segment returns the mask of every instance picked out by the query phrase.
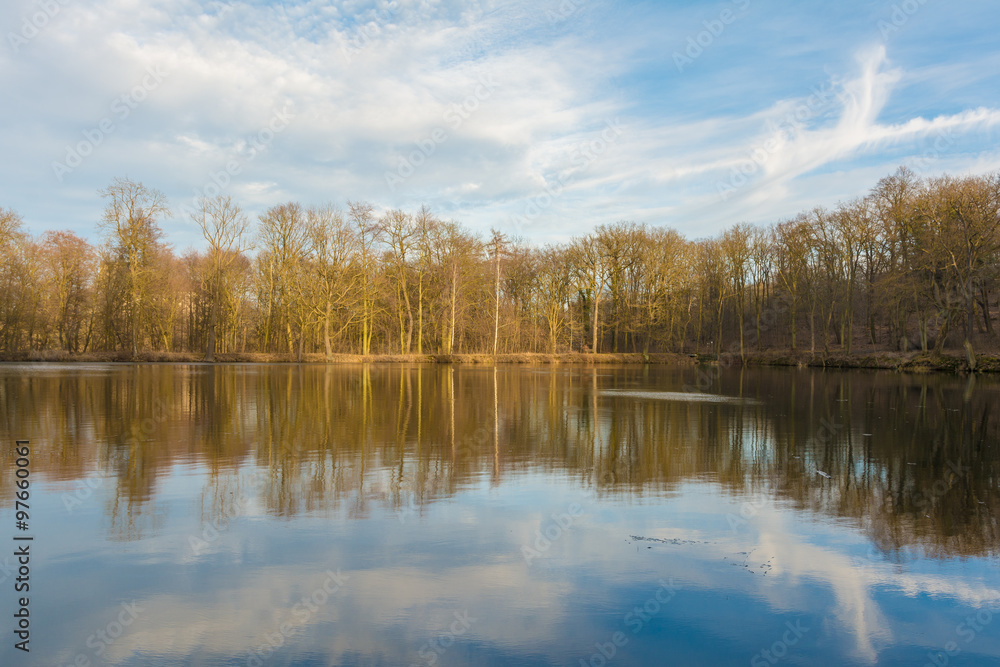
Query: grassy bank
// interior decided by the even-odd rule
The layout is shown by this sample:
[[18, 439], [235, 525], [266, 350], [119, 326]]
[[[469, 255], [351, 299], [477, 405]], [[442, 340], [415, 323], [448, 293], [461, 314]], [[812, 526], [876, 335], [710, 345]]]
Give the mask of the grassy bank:
[[[656, 353], [647, 355], [642, 353], [600, 354], [572, 353], [548, 354], [519, 353], [498, 355], [484, 354], [364, 355], [336, 354], [329, 358], [322, 354], [305, 354], [302, 362], [311, 364], [410, 363], [505, 364], [543, 365], [548, 364], [632, 364], [696, 365], [696, 359], [685, 354]], [[125, 352], [102, 352], [75, 354], [62, 351], [7, 353], [0, 355], [0, 362], [78, 362], [105, 363], [114, 362], [137, 363], [203, 363], [206, 355], [195, 353], [157, 352], [143, 352], [134, 356]], [[297, 363], [297, 357], [293, 354], [270, 353], [215, 354], [214, 363]]]
[[[639, 353], [561, 353], [557, 354], [529, 353], [492, 355], [488, 354], [361, 355], [337, 354], [328, 359], [322, 354], [305, 354], [302, 362], [312, 364], [406, 363], [503, 364], [538, 365], [567, 364], [597, 365], [602, 364], [650, 364], [684, 366], [711, 364], [762, 366], [892, 370], [902, 372], [967, 372], [971, 369], [965, 356], [883, 352], [853, 355], [811, 355], [807, 352], [794, 352], [786, 350], [747, 354], [744, 361], [733, 355], [697, 355], [666, 353], [643, 354]], [[143, 352], [134, 356], [125, 352], [102, 352], [75, 354], [62, 351], [0, 353], [0, 362], [180, 363], [204, 363], [204, 354], [175, 352]], [[277, 353], [216, 354], [214, 363], [297, 363], [296, 355]], [[1000, 357], [979, 355], [976, 360], [976, 372], [1000, 372]]]
[[[749, 354], [744, 363], [749, 366], [786, 366], [849, 369], [878, 369], [917, 373], [926, 372], [944, 372], [948, 373], [967, 372], [971, 370], [969, 362], [964, 355], [936, 354], [918, 352], [912, 353], [882, 352], [851, 355], [819, 355], [813, 356], [808, 353], [786, 351]], [[979, 355], [975, 361], [975, 372], [1000, 372], [1000, 357]]]

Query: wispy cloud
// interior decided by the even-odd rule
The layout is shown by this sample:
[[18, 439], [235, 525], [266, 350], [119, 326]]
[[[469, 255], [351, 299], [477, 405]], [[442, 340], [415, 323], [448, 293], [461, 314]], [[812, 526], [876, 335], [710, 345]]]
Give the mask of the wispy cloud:
[[[480, 229], [501, 225], [558, 182], [563, 192], [525, 232], [538, 240], [558, 239], [616, 219], [631, 218], [703, 235], [738, 220], [765, 221], [792, 214], [801, 203], [823, 204], [864, 192], [874, 169], [890, 170], [920, 155], [927, 169], [970, 169], [998, 163], [1000, 144], [992, 131], [1000, 117], [1000, 94], [981, 64], [1000, 60], [996, 46], [969, 51], [945, 28], [939, 41], [926, 44], [926, 24], [949, 22], [930, 5], [880, 46], [875, 14], [840, 11], [830, 18], [797, 5], [764, 6], [749, 2], [692, 66], [678, 72], [671, 55], [724, 9], [579, 0], [566, 12], [566, 2], [361, 1], [332, 4], [317, 1], [67, 0], [46, 28], [21, 49], [0, 49], [0, 84], [15, 100], [0, 109], [0, 138], [8, 158], [0, 164], [0, 203], [18, 208], [37, 229], [69, 226], [90, 236], [100, 203], [95, 191], [115, 176], [127, 174], [164, 190], [179, 205], [205, 186], [282, 109], [294, 110], [294, 121], [233, 178], [228, 191], [254, 210], [288, 197], [310, 203], [368, 198], [379, 206], [430, 207]], [[110, 114], [111, 105], [153, 66], [171, 73], [61, 184], [51, 166]], [[384, 176], [439, 127], [448, 133], [415, 173], [393, 189]], [[960, 13], [966, 41], [989, 29], [990, 4], [978, 0]], [[496, 90], [456, 127], [447, 116], [469, 99], [485, 76], [496, 82]], [[624, 128], [610, 151], [586, 159], [610, 121]], [[4, 34], [16, 30], [32, 3], [19, 0], [0, 21]], [[168, 232], [179, 245], [199, 243], [193, 225], [177, 218]], [[947, 131], [950, 150], [927, 157], [924, 144]], [[841, 21], [848, 37], [832, 41], [825, 20]], [[768, 47], [777, 26], [787, 38]], [[918, 55], [906, 40], [925, 39]], [[925, 50], [933, 49], [938, 62], [926, 63]]]

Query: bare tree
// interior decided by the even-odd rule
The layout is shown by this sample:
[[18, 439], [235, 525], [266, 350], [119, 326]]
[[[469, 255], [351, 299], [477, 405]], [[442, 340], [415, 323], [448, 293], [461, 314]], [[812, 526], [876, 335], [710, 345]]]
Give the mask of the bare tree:
[[431, 252], [431, 237], [438, 222], [426, 206], [422, 206], [415, 218], [415, 223], [417, 231], [417, 249], [419, 258], [417, 265], [417, 354], [423, 354], [425, 297], [425, 292], [427, 284]]
[[354, 323], [356, 315], [356, 293], [361, 282], [359, 266], [358, 240], [352, 228], [345, 220], [342, 213], [331, 206], [311, 209], [307, 212], [307, 236], [314, 280], [310, 281], [313, 297], [309, 300], [314, 313], [322, 325], [324, 348], [327, 359], [331, 358], [334, 314], [342, 312], [337, 336]]
[[410, 255], [419, 241], [420, 230], [414, 223], [413, 217], [399, 210], [388, 211], [378, 222], [378, 235], [381, 241], [389, 246], [390, 251], [388, 257], [390, 264], [389, 270], [393, 278], [397, 305], [396, 312], [399, 328], [400, 352], [407, 355], [410, 351], [414, 326], [413, 308], [411, 303], [408, 276], [410, 269], [408, 261]]
[[745, 359], [745, 323], [747, 286], [750, 279], [751, 256], [752, 252], [751, 241], [753, 234], [753, 228], [746, 223], [736, 225], [725, 232], [722, 236], [721, 249], [725, 257], [726, 265], [731, 292], [735, 296], [740, 355], [741, 359]]
[[571, 242], [568, 258], [572, 265], [572, 277], [578, 289], [584, 294], [587, 299], [591, 318], [591, 351], [597, 354], [600, 337], [600, 301], [606, 284], [605, 261], [603, 247], [595, 236], [589, 235]]
[[501, 260], [506, 251], [507, 240], [505, 235], [495, 229], [491, 229], [491, 238], [487, 246], [489, 254], [494, 264], [495, 274], [494, 297], [494, 331], [492, 351], [495, 356], [498, 352], [499, 341], [500, 299], [500, 288], [501, 284], [500, 277]]
[[236, 261], [250, 246], [245, 236], [249, 226], [249, 220], [240, 207], [228, 196], [219, 196], [213, 199], [201, 198], [199, 210], [191, 216], [199, 226], [208, 245], [208, 256], [210, 271], [206, 279], [208, 293], [210, 302], [209, 307], [208, 339], [205, 352], [205, 361], [212, 361], [216, 351], [218, 330], [225, 325], [220, 321], [224, 306], [232, 297], [228, 290], [230, 271]]
[[361, 317], [362, 321], [361, 344], [361, 354], [366, 355], [371, 354], [371, 343], [374, 332], [374, 272], [373, 268], [374, 260], [372, 249], [378, 232], [378, 226], [374, 214], [374, 207], [366, 202], [348, 201], [350, 221], [355, 228], [359, 242], [359, 253], [362, 281], [360, 288], [362, 296], [362, 308]]
[[96, 266], [96, 257], [89, 243], [71, 232], [50, 232], [43, 236], [42, 248], [48, 269], [48, 288], [46, 292], [52, 297], [54, 304], [53, 318], [60, 347], [72, 353], [85, 350], [89, 343], [89, 329], [92, 288], [92, 279]]
[[115, 178], [111, 185], [98, 193], [108, 200], [100, 226], [106, 235], [106, 241], [126, 278], [123, 295], [124, 301], [120, 305], [127, 315], [129, 344], [133, 355], [138, 353], [140, 327], [149, 307], [149, 290], [155, 277], [151, 270], [163, 234], [158, 222], [160, 218], [169, 215], [165, 197], [162, 193], [127, 178]]
[[266, 213], [260, 216], [258, 231], [258, 244], [261, 251], [257, 258], [259, 293], [267, 308], [263, 334], [265, 350], [269, 348], [278, 331], [283, 327], [286, 337], [287, 351], [291, 353], [296, 349], [293, 324], [298, 325], [299, 356], [301, 357], [304, 340], [305, 306], [301, 299], [301, 284], [307, 241], [304, 215], [301, 206], [296, 203], [286, 203], [268, 209]]
[[556, 353], [563, 332], [566, 327], [566, 316], [571, 289], [573, 284], [571, 271], [563, 250], [549, 247], [539, 252], [538, 265], [538, 283], [539, 299], [543, 316], [547, 326], [547, 335], [550, 353]]

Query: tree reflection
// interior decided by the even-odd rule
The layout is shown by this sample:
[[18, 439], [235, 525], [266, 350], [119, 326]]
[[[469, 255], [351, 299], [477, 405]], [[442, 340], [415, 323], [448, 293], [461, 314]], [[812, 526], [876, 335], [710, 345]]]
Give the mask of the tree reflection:
[[[898, 559], [900, 550], [919, 549], [935, 557], [997, 554], [998, 418], [1000, 388], [993, 379], [806, 370], [746, 369], [720, 372], [707, 392], [755, 399], [731, 404], [662, 399], [653, 394], [604, 394], [607, 389], [676, 392], [693, 385], [698, 369], [649, 367], [490, 367], [431, 365], [302, 366], [298, 365], [118, 365], [68, 368], [36, 367], [0, 374], [4, 437], [30, 437], [35, 444], [34, 474], [68, 488], [98, 473], [112, 477], [107, 513], [113, 535], [131, 540], [156, 527], [156, 488], [179, 466], [195, 466], [208, 477], [201, 504], [204, 517], [231, 515], [234, 499], [252, 495], [268, 514], [279, 517], [340, 511], [361, 519], [375, 510], [411, 511], [485, 481], [494, 486], [526, 472], [569, 477], [605, 496], [636, 497], [676, 493], [683, 482], [712, 481], [735, 495], [768, 493], [812, 513], [854, 521], [886, 555]], [[11, 503], [13, 457], [3, 450], [1, 503]]]

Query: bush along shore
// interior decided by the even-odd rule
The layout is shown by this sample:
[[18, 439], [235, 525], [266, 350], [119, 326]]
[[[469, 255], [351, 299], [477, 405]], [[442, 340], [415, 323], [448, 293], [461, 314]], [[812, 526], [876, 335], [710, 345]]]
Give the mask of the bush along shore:
[[[917, 373], [932, 372], [958, 373], [977, 372], [987, 373], [1000, 372], [1000, 357], [986, 356], [969, 357], [919, 352], [909, 353], [879, 352], [863, 355], [820, 355], [814, 356], [808, 353], [788, 351], [748, 354], [742, 362], [745, 366], [785, 366], [846, 369], [875, 369]], [[710, 361], [700, 354], [699, 362]], [[739, 356], [731, 363], [740, 364]]]
[[[452, 354], [378, 354], [374, 355], [334, 354], [329, 357], [322, 354], [304, 354], [300, 360], [297, 355], [285, 353], [240, 353], [216, 354], [210, 363], [292, 363], [325, 364], [398, 363], [503, 365], [508, 364], [537, 365], [562, 364], [597, 365], [604, 364], [647, 364], [680, 366], [711, 365], [761, 367], [761, 366], [848, 369], [874, 369], [916, 373], [929, 372], [964, 373], [972, 371], [986, 373], [1000, 372], [1000, 357], [980, 355], [971, 360], [965, 357], [940, 354], [879, 352], [866, 355], [812, 355], [807, 352], [774, 351], [762, 353], [748, 353], [742, 360], [738, 354], [623, 353], [578, 353]], [[69, 353], [62, 350], [0, 353], [0, 362], [166, 363], [206, 363], [204, 353], [150, 351], [132, 355], [126, 352]]]

